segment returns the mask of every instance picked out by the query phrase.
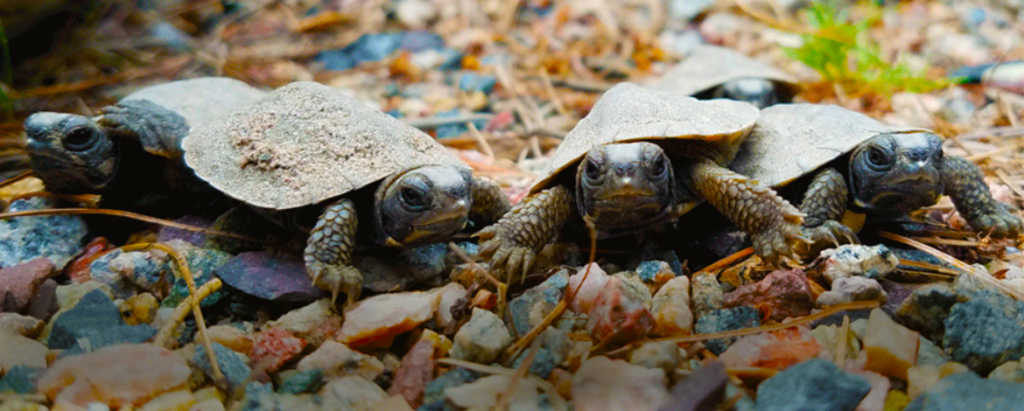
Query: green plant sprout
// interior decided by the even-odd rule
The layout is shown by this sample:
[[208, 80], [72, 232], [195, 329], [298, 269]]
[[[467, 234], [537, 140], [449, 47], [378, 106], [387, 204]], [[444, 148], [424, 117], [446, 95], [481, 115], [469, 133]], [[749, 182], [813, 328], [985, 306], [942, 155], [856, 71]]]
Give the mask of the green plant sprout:
[[788, 56], [803, 63], [819, 72], [825, 81], [839, 84], [847, 94], [858, 96], [873, 93], [888, 96], [901, 91], [920, 93], [927, 92], [945, 87], [953, 82], [949, 79], [930, 79], [922, 72], [915, 71], [904, 62], [891, 63], [882, 58], [879, 45], [870, 37], [869, 30], [881, 17], [882, 11], [878, 4], [868, 3], [868, 16], [858, 21], [851, 21], [848, 9], [840, 8], [836, 2], [816, 1], [804, 11], [808, 30], [802, 34], [803, 45], [796, 48], [783, 48]]

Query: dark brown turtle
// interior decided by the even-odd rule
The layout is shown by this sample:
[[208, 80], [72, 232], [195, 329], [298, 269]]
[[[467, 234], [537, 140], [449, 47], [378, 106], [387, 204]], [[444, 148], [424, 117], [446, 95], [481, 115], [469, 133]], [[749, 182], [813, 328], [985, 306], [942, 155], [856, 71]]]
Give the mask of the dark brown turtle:
[[217, 192], [198, 179], [184, 163], [181, 143], [193, 128], [221, 117], [265, 95], [265, 93], [235, 79], [212, 77], [177, 81], [144, 88], [105, 108], [96, 117], [50, 112], [36, 113], [27, 118], [24, 124], [30, 161], [34, 172], [52, 192], [72, 194], [100, 194], [106, 206], [135, 208], [178, 198], [187, 202], [194, 201], [197, 194], [212, 195]]
[[802, 195], [801, 210], [805, 215], [805, 235], [819, 244], [855, 240], [854, 230], [841, 223], [845, 216], [857, 230], [866, 216], [873, 219], [894, 217], [936, 203], [942, 195], [950, 196], [956, 208], [975, 229], [994, 237], [1018, 237], [1022, 232], [1021, 219], [1007, 206], [996, 201], [992, 196], [979, 169], [964, 158], [943, 154], [941, 138], [927, 130], [888, 126], [860, 113], [831, 105], [801, 104], [782, 104], [763, 109], [755, 126], [730, 168], [778, 190], [796, 180], [811, 179]]

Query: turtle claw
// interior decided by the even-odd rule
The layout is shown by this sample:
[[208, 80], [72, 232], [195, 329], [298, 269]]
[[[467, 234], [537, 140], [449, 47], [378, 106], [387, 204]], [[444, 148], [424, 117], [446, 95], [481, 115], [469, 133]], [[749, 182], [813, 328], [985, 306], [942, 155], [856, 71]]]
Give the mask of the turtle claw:
[[806, 227], [802, 228], [803, 235], [808, 238], [812, 248], [825, 248], [828, 243], [837, 247], [843, 244], [856, 244], [860, 243], [858, 236], [848, 227], [837, 221], [833, 220], [829, 220], [818, 226], [810, 228]]
[[1024, 230], [1021, 219], [1010, 211], [1009, 207], [999, 203], [1000, 206], [994, 212], [981, 215], [969, 222], [972, 227], [995, 238], [1015, 238], [1020, 236]]
[[496, 224], [478, 232], [477, 236], [480, 240], [479, 254], [487, 258], [491, 267], [498, 271], [506, 274], [510, 283], [516, 273], [521, 273], [523, 279], [536, 260], [536, 251], [527, 246], [522, 245], [505, 235], [504, 231]]
[[346, 295], [345, 307], [351, 306], [357, 301], [362, 290], [363, 275], [359, 270], [351, 266], [345, 265], [332, 265], [314, 261], [307, 265], [307, 272], [313, 282], [314, 286], [332, 292], [331, 302], [333, 307], [340, 292], [344, 292]]

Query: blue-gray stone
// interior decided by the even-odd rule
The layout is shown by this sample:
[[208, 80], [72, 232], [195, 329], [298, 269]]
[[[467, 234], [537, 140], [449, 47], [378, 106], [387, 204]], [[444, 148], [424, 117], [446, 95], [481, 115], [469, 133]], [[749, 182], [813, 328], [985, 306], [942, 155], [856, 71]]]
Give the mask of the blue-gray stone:
[[69, 349], [61, 353], [61, 357], [81, 354], [94, 351], [104, 347], [120, 344], [138, 344], [146, 342], [156, 334], [157, 330], [151, 326], [146, 324], [132, 325], [123, 324], [99, 329], [87, 329], [79, 333], [75, 345]]
[[159, 41], [160, 44], [178, 51], [183, 51], [191, 49], [192, 40], [190, 36], [173, 25], [166, 21], [159, 21], [150, 28], [150, 33], [152, 37]]
[[[448, 138], [457, 137], [468, 131], [468, 127], [462, 123], [458, 123], [454, 124], [447, 124], [436, 127], [436, 138]], [[460, 110], [456, 108], [445, 112], [437, 113], [435, 117], [455, 117], [461, 114]], [[486, 121], [481, 119], [482, 120], [473, 120], [473, 124], [479, 129], [483, 129], [486, 125]]]
[[[217, 269], [233, 259], [231, 254], [218, 250], [185, 246], [185, 248], [175, 247], [184, 258], [197, 288], [201, 287], [214, 278], [214, 274]], [[186, 280], [180, 277], [176, 277], [168, 295], [161, 303], [161, 307], [175, 307], [190, 294]], [[215, 291], [201, 301], [200, 306], [206, 308], [218, 303], [225, 295], [225, 291]]]
[[278, 389], [278, 393], [296, 394], [316, 392], [324, 383], [323, 376], [323, 370], [317, 368], [295, 372], [282, 381]]
[[[56, 215], [13, 218], [0, 220], [0, 268], [13, 266], [40, 257], [49, 258], [59, 271], [81, 248], [83, 239], [87, 232], [87, 227], [81, 217], [76, 215]], [[33, 197], [13, 201], [6, 211], [11, 212], [55, 208], [53, 201], [46, 197]]]
[[952, 287], [945, 283], [936, 283], [927, 285], [912, 292], [910, 296], [903, 301], [896, 313], [895, 317], [904, 325], [911, 329], [919, 332], [928, 339], [937, 340], [941, 339], [945, 330], [944, 321], [948, 316], [951, 309], [957, 302], [957, 296]]
[[472, 382], [481, 377], [481, 375], [473, 371], [461, 368], [457, 368], [437, 377], [426, 385], [423, 396], [423, 404], [429, 404], [439, 401], [444, 402], [444, 390], [451, 387], [455, 387]]
[[824, 359], [816, 358], [795, 365], [762, 382], [757, 389], [756, 411], [815, 411], [820, 410], [843, 411], [854, 411], [871, 389], [871, 385], [865, 378], [842, 371], [830, 361]]
[[[212, 343], [214, 353], [221, 371], [227, 380], [228, 384], [232, 387], [238, 387], [245, 383], [250, 375], [251, 370], [246, 361], [233, 351], [218, 343]], [[195, 350], [194, 361], [205, 374], [212, 378], [214, 374], [211, 364], [205, 349], [202, 345], [198, 345]]]
[[466, 72], [459, 77], [458, 85], [461, 90], [469, 92], [476, 91], [480, 91], [488, 94], [493, 88], [497, 81], [496, 77], [492, 75], [483, 75], [472, 72]]
[[569, 275], [567, 270], [561, 270], [539, 285], [526, 291], [511, 301], [509, 305], [509, 313], [512, 325], [519, 336], [526, 335], [532, 327], [529, 323], [530, 314], [536, 305], [542, 303], [547, 305], [546, 309], [550, 311], [560, 302], [568, 282]]
[[250, 411], [279, 410], [277, 397], [274, 393], [272, 385], [268, 383], [251, 382], [245, 386], [245, 394], [240, 402], [241, 404], [239, 408], [242, 411]]
[[966, 365], [973, 370], [981, 374], [986, 374], [999, 365], [1007, 361], [1019, 360], [1024, 354], [1024, 302], [1017, 301], [998, 292], [984, 290], [973, 294], [974, 298], [954, 305], [944, 323], [945, 327], [943, 346], [952, 353], [951, 358]]
[[363, 62], [379, 61], [385, 59], [397, 50], [401, 49], [418, 52], [430, 49], [441, 49], [444, 45], [443, 39], [435, 34], [422, 31], [405, 33], [383, 33], [365, 34], [352, 43], [341, 49], [324, 51], [316, 55], [314, 60], [324, 65], [327, 70], [335, 70], [340, 71], [347, 70]]
[[[760, 326], [760, 313], [757, 309], [747, 306], [742, 306], [738, 307], [713, 310], [701, 316], [697, 321], [694, 327], [694, 334], [704, 334], [720, 332]], [[706, 342], [707, 348], [716, 355], [718, 355], [725, 351], [731, 343], [738, 338], [732, 338], [730, 339], [720, 339], [710, 340]]]
[[363, 289], [375, 292], [385, 292], [403, 290], [419, 282], [436, 277], [444, 273], [450, 253], [447, 243], [435, 243], [416, 247], [408, 247], [398, 250], [387, 248], [382, 248], [375, 250], [367, 250], [353, 257], [352, 265], [363, 273]]
[[[126, 253], [120, 250], [114, 250], [99, 257], [90, 264], [90, 278], [108, 286], [115, 298], [126, 299], [138, 293], [138, 287], [161, 296], [165, 294], [167, 281], [174, 276], [169, 259], [157, 258], [151, 253], [144, 251], [134, 251]], [[111, 263], [117, 260], [114, 270], [111, 267]]]
[[15, 365], [9, 369], [0, 381], [0, 393], [29, 394], [36, 392], [35, 382], [37, 377], [47, 370], [40, 368], [36, 368], [23, 365]]
[[668, 262], [654, 260], [652, 261], [646, 261], [642, 262], [637, 266], [636, 271], [642, 281], [646, 283], [653, 283], [656, 278], [658, 273], [665, 271], [671, 272], [675, 277], [677, 275]]
[[[539, 348], [529, 369], [529, 372], [546, 380], [550, 374], [557, 365], [555, 355], [549, 350], [545, 348]], [[510, 368], [517, 369], [527, 357], [529, 350], [524, 350], [514, 360]]]
[[1024, 409], [1024, 384], [1006, 382], [981, 378], [973, 373], [958, 373], [946, 377], [940, 380], [932, 387], [914, 399], [903, 411], [1018, 411]]
[[48, 344], [50, 349], [69, 349], [75, 346], [78, 339], [91, 330], [101, 331], [113, 327], [123, 325], [124, 321], [118, 308], [110, 298], [102, 291], [97, 289], [86, 294], [74, 307], [60, 315], [54, 321]]

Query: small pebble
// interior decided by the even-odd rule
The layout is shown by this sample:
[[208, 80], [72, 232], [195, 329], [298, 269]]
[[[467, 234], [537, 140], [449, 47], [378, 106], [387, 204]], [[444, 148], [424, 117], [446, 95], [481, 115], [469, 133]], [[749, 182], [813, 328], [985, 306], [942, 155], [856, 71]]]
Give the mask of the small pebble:
[[682, 359], [679, 348], [676, 343], [668, 341], [662, 342], [649, 342], [642, 345], [630, 353], [629, 359], [629, 363], [651, 369], [661, 369], [665, 371], [667, 376], [678, 367]]
[[90, 353], [63, 358], [54, 363], [38, 381], [39, 392], [43, 394], [56, 403], [65, 403], [85, 407], [94, 401], [113, 407], [120, 407], [128, 405], [140, 405], [146, 400], [162, 393], [175, 390], [184, 387], [191, 373], [184, 359], [169, 350], [146, 344], [127, 344], [107, 347]]
[[277, 392], [285, 394], [293, 394], [312, 393], [318, 391], [324, 383], [323, 376], [323, 371], [318, 368], [303, 371], [293, 370], [287, 370], [276, 374], [275, 377], [279, 382]]
[[530, 288], [514, 299], [509, 303], [510, 322], [519, 336], [526, 335], [531, 329], [542, 321], [557, 305], [561, 300], [569, 281], [568, 270], [560, 270], [538, 286]]
[[692, 289], [691, 292], [693, 307], [693, 312], [698, 319], [707, 313], [713, 311], [723, 308], [724, 304], [724, 293], [718, 281], [714, 275], [710, 273], [695, 275], [691, 285]]
[[[252, 371], [248, 364], [248, 359], [245, 355], [236, 352], [218, 343], [212, 343], [212, 347], [218, 365], [228, 384], [233, 388], [241, 387], [249, 377]], [[194, 364], [209, 378], [215, 378], [211, 363], [206, 350], [202, 345], [193, 346], [194, 351], [193, 360]]]
[[27, 305], [43, 282], [50, 277], [57, 274], [54, 263], [48, 259], [40, 257], [0, 269], [0, 312], [21, 312]]
[[295, 367], [300, 371], [308, 371], [314, 369], [322, 369], [325, 379], [349, 375], [357, 375], [369, 380], [374, 380], [384, 372], [384, 364], [377, 358], [353, 350], [341, 343], [331, 340], [327, 340], [318, 349], [301, 359]]
[[830, 361], [822, 359], [812, 359], [793, 366], [762, 382], [757, 388], [756, 411], [819, 410], [854, 411], [871, 390], [871, 385], [865, 378], [842, 371]]
[[653, 327], [654, 321], [650, 310], [652, 299], [649, 291], [638, 279], [617, 275], [610, 278], [597, 296], [591, 308], [588, 312], [587, 330], [592, 336], [600, 341], [610, 338], [618, 342], [630, 341], [645, 335], [649, 333]]
[[35, 340], [19, 335], [0, 332], [0, 347], [4, 347], [0, 352], [0, 375], [4, 375], [8, 371], [17, 366], [25, 366], [35, 368], [47, 368], [47, 362], [46, 357], [48, 353], [47, 347]]
[[654, 322], [653, 333], [660, 336], [681, 335], [691, 334], [694, 320], [690, 307], [689, 286], [688, 277], [680, 276], [670, 280], [661, 287], [654, 296], [651, 305], [651, 311], [654, 315]]
[[441, 294], [437, 289], [426, 292], [411, 292], [382, 294], [362, 300], [345, 310], [345, 320], [335, 339], [354, 348], [358, 348], [369, 345], [380, 346], [389, 346], [395, 336], [416, 328], [421, 324], [433, 318], [440, 301]]
[[[1024, 391], [1021, 384], [1011, 383], [981, 378], [970, 372], [951, 375], [942, 379], [926, 392], [917, 397], [906, 407], [905, 411], [936, 411], [952, 409], [963, 410], [1017, 410], [1024, 401]], [[952, 404], [956, 404], [956, 408], [950, 408]]]
[[783, 370], [795, 364], [814, 358], [819, 357], [823, 350], [822, 346], [807, 328], [803, 326], [741, 337], [731, 345], [719, 356], [719, 360], [728, 367], [753, 367]]
[[780, 270], [771, 273], [759, 282], [742, 286], [723, 296], [725, 307], [754, 306], [768, 310], [770, 319], [781, 321], [787, 318], [807, 315], [814, 306], [815, 299], [807, 278], [801, 270], [786, 271]]
[[907, 370], [916, 363], [920, 337], [918, 333], [898, 324], [880, 309], [876, 308], [871, 312], [867, 326], [867, 332], [863, 340], [864, 348], [867, 358], [864, 368], [882, 375], [907, 380]]
[[901, 304], [896, 313], [896, 317], [906, 326], [919, 332], [924, 336], [932, 340], [940, 341], [945, 331], [944, 321], [949, 315], [950, 310], [957, 301], [957, 295], [949, 284], [941, 282], [928, 284], [916, 290]]
[[405, 355], [389, 389], [387, 394], [401, 396], [410, 405], [417, 407], [422, 404], [422, 395], [427, 383], [432, 379], [435, 367], [434, 354], [434, 344], [428, 340], [419, 340]]
[[387, 397], [386, 392], [376, 384], [369, 380], [357, 375], [347, 375], [329, 381], [319, 392], [320, 396], [326, 404], [336, 404], [343, 407], [347, 405], [350, 409], [361, 410], [372, 410], [371, 406], [381, 401]]
[[266, 300], [284, 302], [311, 302], [327, 296], [323, 290], [313, 287], [306, 272], [303, 260], [297, 256], [273, 254], [266, 252], [242, 252], [216, 268], [216, 276], [224, 281], [224, 283], [246, 294]]
[[19, 335], [31, 338], [37, 337], [43, 329], [46, 324], [42, 321], [35, 318], [15, 313], [0, 313], [0, 334], [6, 334]]
[[268, 372], [274, 372], [301, 352], [306, 345], [306, 341], [291, 334], [287, 331], [279, 328], [270, 328], [257, 334], [253, 341], [250, 359], [251, 363], [254, 368]]
[[[81, 248], [83, 240], [87, 233], [87, 226], [80, 215], [56, 215], [13, 218], [0, 220], [0, 267], [10, 267], [42, 257], [49, 259], [57, 270], [62, 269]], [[10, 212], [59, 208], [55, 201], [47, 197], [38, 196], [12, 201], [5, 211]]]
[[574, 274], [569, 277], [567, 292], [572, 293], [573, 297], [569, 307], [573, 312], [580, 313], [585, 313], [590, 310], [596, 299], [610, 277], [596, 262], [582, 267]]
[[944, 322], [945, 332], [942, 343], [943, 347], [952, 353], [951, 357], [954, 361], [961, 362], [977, 372], [986, 374], [997, 366], [1007, 361], [1019, 360], [1024, 354], [1024, 303], [1013, 299], [999, 292], [981, 291], [968, 301], [954, 304]]
[[211, 341], [222, 345], [236, 352], [241, 353], [247, 356], [251, 354], [253, 343], [253, 339], [251, 335], [240, 329], [231, 325], [215, 325], [207, 329], [206, 334], [207, 338]]
[[659, 368], [651, 369], [630, 364], [621, 360], [613, 360], [603, 356], [594, 356], [583, 363], [574, 375], [571, 389], [572, 399], [576, 410], [585, 411], [612, 410], [655, 410], [669, 399], [665, 372]]
[[899, 262], [897, 256], [884, 245], [869, 246], [854, 244], [849, 244], [822, 251], [819, 258], [818, 269], [829, 284], [842, 277], [859, 276], [880, 280], [895, 269]]
[[[694, 334], [707, 334], [760, 326], [761, 313], [756, 309], [748, 306], [742, 306], [737, 308], [721, 309], [709, 312], [699, 318], [694, 327]], [[719, 339], [706, 341], [705, 343], [708, 349], [714, 354], [719, 355], [723, 353], [734, 340], [738, 339], [736, 337], [729, 339]]]
[[335, 335], [341, 327], [342, 319], [331, 307], [330, 299], [324, 298], [297, 309], [292, 310], [273, 321], [266, 323], [268, 327], [278, 328], [288, 332], [297, 337], [305, 340], [315, 348]]
[[509, 391], [512, 376], [499, 374], [481, 378], [475, 381], [445, 390], [445, 396], [447, 401], [462, 409], [472, 409], [476, 410], [495, 409], [501, 395], [508, 394], [507, 403], [509, 409], [536, 410], [542, 410], [541, 405], [546, 402], [540, 392], [540, 388], [537, 383], [530, 379], [520, 379], [513, 390]]
[[857, 301], [861, 301], [876, 300], [885, 301], [887, 296], [879, 282], [873, 279], [864, 277], [841, 277], [832, 282], [832, 289], [819, 295], [816, 301], [817, 306], [824, 307]]
[[459, 329], [454, 338], [454, 345], [450, 354], [452, 358], [484, 364], [488, 364], [497, 359], [505, 348], [512, 343], [512, 338], [507, 328], [498, 316], [488, 311], [474, 307], [471, 319]]
[[0, 374], [4, 374], [0, 381], [0, 393], [30, 394], [36, 392], [36, 380], [45, 372], [45, 368], [39, 367], [33, 367], [22, 365], [16, 365], [8, 369], [0, 366]]

